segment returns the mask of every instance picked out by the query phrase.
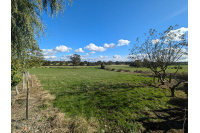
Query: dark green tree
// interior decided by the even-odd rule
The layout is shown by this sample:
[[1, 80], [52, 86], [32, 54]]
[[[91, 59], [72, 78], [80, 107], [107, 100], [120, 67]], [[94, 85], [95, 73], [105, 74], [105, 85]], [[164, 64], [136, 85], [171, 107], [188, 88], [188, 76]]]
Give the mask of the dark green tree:
[[79, 63], [80, 63], [81, 60], [80, 55], [76, 54], [72, 54], [74, 55], [70, 56], [70, 59], [73, 65], [73, 69], [75, 66], [76, 65]]

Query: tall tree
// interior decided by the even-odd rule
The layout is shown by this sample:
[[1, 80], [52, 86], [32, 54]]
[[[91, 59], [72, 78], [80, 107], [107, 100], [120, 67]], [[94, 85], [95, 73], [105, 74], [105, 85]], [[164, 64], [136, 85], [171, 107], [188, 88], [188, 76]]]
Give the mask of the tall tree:
[[[39, 50], [39, 46], [37, 40], [38, 39], [42, 36], [44, 37], [47, 30], [42, 19], [41, 14], [42, 16], [43, 11], [47, 12], [52, 18], [55, 13], [57, 16], [58, 12], [63, 12], [65, 8], [65, 0], [12, 0], [11, 3], [11, 49], [12, 57], [15, 58], [21, 59], [25, 61], [28, 52], [34, 53], [36, 51], [34, 50]], [[68, 0], [68, 3], [71, 3], [72, 0]], [[49, 13], [49, 8], [47, 7], [50, 7], [50, 11]]]
[[[41, 16], [43, 12], [44, 11], [48, 13], [52, 18], [54, 14], [57, 15], [60, 11], [61, 13], [64, 11], [65, 7], [65, 0], [11, 0], [11, 63], [11, 67], [16, 69], [11, 69], [11, 71], [13, 70], [18, 71], [20, 67], [21, 68], [22, 68], [26, 67], [31, 55], [35, 55], [40, 49], [37, 41], [41, 36], [45, 37], [45, 31], [46, 33], [47, 29], [45, 26]], [[11, 76], [15, 77], [16, 73], [13, 72]], [[68, 0], [68, 4], [72, 2], [74, 0]], [[35, 59], [36, 56], [31, 57]], [[18, 64], [23, 63], [20, 65]]]
[[76, 64], [80, 63], [81, 60], [80, 55], [76, 54], [72, 54], [74, 55], [70, 56], [70, 59], [74, 67], [76, 66], [74, 65], [78, 65]]
[[[135, 59], [136, 60], [141, 60], [144, 62], [144, 66], [146, 66], [150, 68], [154, 74], [155, 74], [159, 77], [162, 84], [166, 81], [166, 70], [168, 66], [173, 64], [181, 59], [182, 57], [187, 56], [188, 42], [186, 38], [186, 33], [187, 29], [183, 28], [179, 29], [174, 28], [178, 26], [170, 26], [168, 29], [161, 33], [156, 33], [158, 32], [154, 29], [150, 29], [149, 34], [144, 33], [143, 41], [142, 41], [138, 38], [136, 39], [137, 43], [133, 45], [133, 49], [131, 51], [131, 58]], [[176, 72], [174, 75], [175, 76]]]

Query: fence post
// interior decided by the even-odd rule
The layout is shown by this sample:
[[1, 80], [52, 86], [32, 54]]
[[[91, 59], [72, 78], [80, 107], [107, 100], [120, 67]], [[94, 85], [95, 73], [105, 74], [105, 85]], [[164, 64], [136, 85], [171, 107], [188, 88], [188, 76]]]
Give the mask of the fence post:
[[24, 72], [23, 75], [23, 91], [24, 89], [24, 83], [25, 85], [24, 76]]
[[172, 73], [170, 73], [169, 79], [169, 83], [171, 83], [171, 79]]
[[29, 82], [27, 80], [27, 92], [26, 105], [26, 118], [28, 121], [28, 103], [29, 99], [28, 101], [29, 96], [28, 98], [29, 94]]
[[31, 84], [33, 88], [33, 76], [31, 74], [31, 81], [32, 83]]
[[18, 96], [19, 92], [17, 86], [15, 86], [16, 92]]

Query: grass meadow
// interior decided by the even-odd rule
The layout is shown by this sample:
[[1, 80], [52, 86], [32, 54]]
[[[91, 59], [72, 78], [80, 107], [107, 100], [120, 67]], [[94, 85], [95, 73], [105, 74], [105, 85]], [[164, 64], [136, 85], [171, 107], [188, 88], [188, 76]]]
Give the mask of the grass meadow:
[[[40, 81], [41, 84], [45, 90], [49, 90], [51, 94], [56, 96], [56, 100], [52, 101], [54, 106], [60, 109], [60, 111], [65, 113], [67, 117], [79, 116], [89, 120], [92, 117], [96, 119], [99, 123], [99, 131], [104, 132], [139, 132], [151, 127], [144, 125], [145, 121], [158, 123], [163, 121], [163, 119], [155, 116], [154, 110], [162, 110], [172, 108], [176, 108], [180, 106], [175, 104], [170, 100], [172, 100], [170, 90], [152, 86], [152, 77], [144, 76], [140, 74], [131, 73], [127, 73], [112, 71], [103, 70], [98, 66], [93, 67], [93, 66], [86, 67], [78, 66], [74, 70], [71, 65], [66, 67], [64, 66], [57, 68], [59, 67], [44, 68], [46, 67], [30, 69], [26, 70], [35, 75]], [[135, 68], [123, 65], [109, 65], [110, 68], [131, 70], [132, 72], [136, 70], [151, 71], [147, 68]], [[175, 93], [176, 97], [180, 98], [186, 96], [184, 92], [177, 90]], [[179, 71], [183, 71], [187, 72], [187, 66], [185, 66]], [[168, 69], [169, 72], [174, 72], [176, 69]]]

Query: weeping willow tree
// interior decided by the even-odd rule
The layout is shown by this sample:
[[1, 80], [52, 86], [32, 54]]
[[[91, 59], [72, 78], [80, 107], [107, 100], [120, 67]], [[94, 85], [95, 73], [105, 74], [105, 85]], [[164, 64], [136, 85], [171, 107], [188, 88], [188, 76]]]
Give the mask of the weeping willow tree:
[[[38, 44], [38, 40], [42, 37], [45, 37], [45, 33], [47, 33], [47, 29], [45, 26], [41, 16], [43, 12], [45, 12], [50, 15], [49, 16], [53, 17], [53, 15], [57, 15], [59, 12], [63, 13], [65, 9], [66, 0], [11, 0], [11, 71], [16, 74], [18, 72], [13, 72], [18, 70], [21, 68], [25, 68], [30, 62], [31, 59], [37, 60], [41, 59], [41, 51]], [[11, 81], [13, 82], [15, 76], [11, 75]], [[68, 0], [68, 4], [71, 4], [73, 0]]]

